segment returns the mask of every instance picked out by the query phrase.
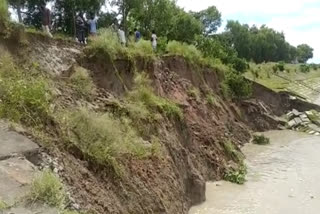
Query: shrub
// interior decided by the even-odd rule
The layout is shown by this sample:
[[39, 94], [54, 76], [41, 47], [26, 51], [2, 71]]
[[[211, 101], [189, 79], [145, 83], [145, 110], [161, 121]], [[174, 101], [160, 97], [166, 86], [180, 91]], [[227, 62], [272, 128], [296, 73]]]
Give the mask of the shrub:
[[253, 138], [253, 143], [256, 144], [261, 145], [265, 145], [270, 144], [270, 139], [266, 137], [263, 135], [254, 135]]
[[0, 107], [0, 116], [7, 118], [16, 122], [23, 122], [29, 125], [34, 125], [36, 126], [46, 121], [48, 117], [51, 94], [46, 79], [37, 73], [33, 74], [32, 71], [24, 72], [18, 70], [15, 66], [11, 56], [4, 54], [0, 59]]
[[246, 72], [249, 67], [249, 65], [246, 61], [245, 59], [241, 59], [237, 57], [234, 57], [232, 64], [232, 67], [237, 71], [240, 73], [242, 73]]
[[234, 183], [239, 184], [244, 184], [246, 180], [245, 178], [247, 173], [247, 168], [245, 164], [243, 163], [242, 163], [239, 168], [235, 170], [236, 169], [227, 170], [224, 176], [224, 180]]
[[135, 75], [134, 84], [135, 84], [133, 90], [129, 92], [127, 98], [128, 96], [129, 103], [133, 104], [137, 104], [141, 106], [143, 110], [143, 107], [148, 110], [151, 111], [157, 110], [169, 117], [173, 117], [175, 118], [182, 119], [183, 115], [183, 114], [179, 106], [173, 102], [165, 98], [155, 95], [151, 86], [151, 82], [148, 77], [145, 73], [138, 73]]
[[87, 98], [91, 98], [89, 97], [94, 93], [95, 89], [95, 86], [89, 74], [88, 70], [85, 69], [81, 67], [75, 67], [74, 72], [71, 76], [70, 79], [72, 86], [80, 96]]
[[40, 201], [46, 203], [47, 205], [62, 208], [66, 201], [66, 193], [63, 185], [60, 181], [59, 178], [50, 171], [46, 170], [41, 172], [37, 175], [36, 176], [32, 182], [31, 186], [30, 195], [27, 197], [33, 202], [35, 202]]
[[306, 64], [301, 64], [300, 67], [300, 72], [305, 73], [311, 72], [310, 71], [310, 66], [309, 66]]
[[187, 60], [191, 62], [200, 63], [202, 63], [203, 59], [202, 53], [194, 46], [192, 45], [188, 45], [188, 44], [175, 41], [170, 41], [167, 46], [167, 49], [166, 49], [169, 54], [182, 56]]
[[208, 104], [212, 105], [212, 106], [216, 104], [216, 102], [217, 102], [215, 97], [211, 94], [207, 94], [207, 98], [206, 96]]
[[97, 37], [93, 38], [91, 42], [89, 44], [86, 49], [87, 50], [91, 53], [101, 52], [107, 55], [112, 59], [114, 59], [118, 56], [125, 53], [126, 51], [125, 49], [120, 43], [117, 33], [112, 30], [113, 29], [109, 29], [103, 28], [105, 29], [100, 29]]
[[277, 64], [276, 64], [272, 66], [272, 69], [274, 73], [278, 73], [277, 72], [279, 69]]
[[232, 72], [228, 72], [226, 75], [225, 83], [227, 84], [230, 91], [232, 97], [241, 98], [246, 98], [252, 95], [252, 86], [250, 82], [241, 75], [231, 71]]
[[279, 62], [277, 65], [277, 66], [280, 71], [284, 71], [285, 69], [285, 63], [283, 62]]
[[141, 39], [140, 41], [136, 43], [132, 43], [129, 45], [128, 52], [129, 56], [136, 57], [144, 57], [151, 58], [155, 55], [150, 41], [143, 40]]
[[198, 102], [200, 99], [201, 94], [199, 89], [195, 87], [192, 87], [192, 88], [188, 90], [188, 94], [192, 97], [196, 99]]
[[62, 123], [68, 140], [82, 152], [86, 159], [94, 162], [100, 165], [106, 165], [111, 166], [118, 175], [122, 174], [121, 167], [117, 160], [120, 157], [125, 154], [131, 154], [137, 157], [142, 158], [150, 155], [151, 146], [149, 147], [145, 145], [143, 140], [139, 137], [130, 120], [126, 118], [115, 118], [111, 115], [106, 113], [104, 114], [91, 112], [86, 109], [80, 109], [75, 111], [69, 111], [64, 113], [63, 119]]

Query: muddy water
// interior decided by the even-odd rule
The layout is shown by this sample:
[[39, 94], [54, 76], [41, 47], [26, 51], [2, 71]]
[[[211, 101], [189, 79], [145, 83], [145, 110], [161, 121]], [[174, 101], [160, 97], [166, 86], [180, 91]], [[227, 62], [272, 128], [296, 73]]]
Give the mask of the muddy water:
[[295, 132], [287, 131], [273, 131], [265, 133], [271, 139], [272, 143], [267, 146], [248, 145], [243, 150], [247, 157], [247, 164], [248, 168], [247, 183], [244, 185], [237, 185], [226, 182], [208, 183], [206, 196], [207, 200], [204, 204], [194, 207], [190, 210], [189, 214], [286, 214], [320, 214], [320, 137], [317, 137]]

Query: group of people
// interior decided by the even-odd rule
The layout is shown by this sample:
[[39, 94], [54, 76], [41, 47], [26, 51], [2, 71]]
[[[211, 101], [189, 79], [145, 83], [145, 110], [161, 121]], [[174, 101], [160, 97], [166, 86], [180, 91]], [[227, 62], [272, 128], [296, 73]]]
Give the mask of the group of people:
[[[135, 28], [133, 34], [132, 30], [129, 34], [128, 38], [129, 42], [139, 42], [142, 37], [140, 32]], [[125, 33], [121, 25], [119, 29], [118, 28], [118, 33], [119, 39], [121, 44], [125, 46], [127, 45], [127, 41]], [[151, 40], [151, 44], [154, 51], [156, 51], [157, 47], [157, 36], [155, 32], [156, 31], [152, 31]]]
[[[77, 40], [79, 43], [86, 44], [88, 35], [95, 37], [97, 33], [97, 19], [96, 19], [94, 14], [91, 14], [89, 19], [87, 21], [84, 17], [84, 14], [81, 12], [79, 12], [76, 18], [76, 36]], [[48, 36], [52, 37], [52, 35], [50, 31], [51, 21], [51, 12], [47, 7], [46, 9], [46, 5], [42, 5], [40, 8], [40, 12], [42, 13], [42, 26], [43, 30]], [[136, 29], [134, 29], [134, 33], [130, 32], [128, 36], [128, 41], [131, 42], [139, 42], [142, 37], [140, 32]], [[121, 25], [118, 29], [118, 35], [120, 43], [125, 46], [127, 45], [127, 40], [125, 31], [124, 31], [122, 26]], [[156, 34], [155, 31], [152, 31], [151, 40], [151, 44], [154, 51], [156, 51], [157, 47], [157, 39], [158, 39]]]

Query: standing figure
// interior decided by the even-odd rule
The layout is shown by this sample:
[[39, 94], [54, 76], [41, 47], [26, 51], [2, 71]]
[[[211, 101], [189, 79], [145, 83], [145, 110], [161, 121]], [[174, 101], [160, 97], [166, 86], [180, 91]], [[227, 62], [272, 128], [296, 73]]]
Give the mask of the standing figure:
[[134, 29], [135, 33], [135, 42], [138, 42], [141, 38], [141, 34], [136, 28]]
[[157, 36], [154, 30], [152, 32], [151, 41], [153, 50], [156, 51], [157, 47]]
[[42, 4], [40, 8], [42, 15], [42, 28], [45, 34], [46, 34], [50, 37], [52, 38], [53, 37], [50, 31], [51, 21], [51, 12], [48, 8], [47, 9], [45, 4]]
[[85, 34], [86, 25], [85, 22], [83, 15], [83, 14], [84, 13], [80, 12], [77, 17], [76, 20], [76, 26], [77, 34], [77, 38], [80, 43], [84, 44], [86, 43]]
[[89, 20], [88, 19], [89, 28], [89, 32], [91, 36], [96, 36], [97, 34], [97, 21], [94, 14], [91, 14], [91, 16]]
[[124, 46], [126, 45], [126, 39], [125, 32], [123, 30], [121, 25], [120, 28], [118, 30], [119, 39], [121, 44]]

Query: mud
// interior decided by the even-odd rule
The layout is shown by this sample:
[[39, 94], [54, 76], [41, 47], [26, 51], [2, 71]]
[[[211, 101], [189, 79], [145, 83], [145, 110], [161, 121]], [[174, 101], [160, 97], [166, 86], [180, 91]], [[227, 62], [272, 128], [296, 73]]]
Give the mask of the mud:
[[271, 144], [267, 146], [247, 145], [243, 150], [247, 158], [248, 172], [246, 185], [237, 185], [226, 182], [208, 183], [206, 196], [207, 200], [204, 204], [194, 207], [190, 210], [189, 214], [210, 214], [214, 213], [225, 214], [278, 214], [282, 213], [301, 214], [315, 214], [319, 213], [320, 207], [320, 191], [318, 179], [320, 175], [320, 158], [319, 154], [320, 148], [320, 138], [300, 133], [288, 131], [274, 131], [265, 133], [271, 140]]

